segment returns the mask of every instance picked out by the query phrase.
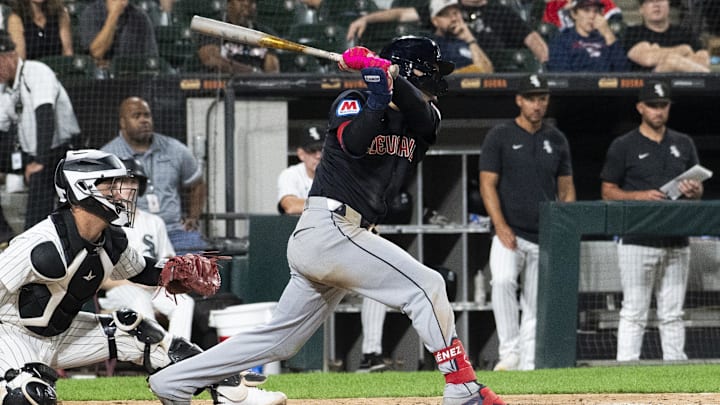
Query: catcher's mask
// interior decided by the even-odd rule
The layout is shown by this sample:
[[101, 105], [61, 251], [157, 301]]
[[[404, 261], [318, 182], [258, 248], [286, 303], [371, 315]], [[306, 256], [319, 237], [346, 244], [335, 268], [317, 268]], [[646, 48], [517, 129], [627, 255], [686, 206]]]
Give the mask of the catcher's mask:
[[[434, 41], [426, 37], [410, 36], [404, 36], [395, 39], [380, 51], [379, 56], [399, 66], [399, 75], [404, 77], [416, 87], [429, 94], [439, 96], [446, 93], [448, 86], [444, 77], [454, 70], [455, 64], [442, 59], [439, 47]], [[419, 77], [414, 70], [421, 72]]]
[[120, 226], [132, 226], [135, 214], [138, 185], [136, 180], [128, 181], [131, 177], [123, 163], [113, 154], [91, 149], [67, 151], [66, 157], [59, 162], [55, 172], [54, 183], [60, 202], [80, 207], [112, 224]]

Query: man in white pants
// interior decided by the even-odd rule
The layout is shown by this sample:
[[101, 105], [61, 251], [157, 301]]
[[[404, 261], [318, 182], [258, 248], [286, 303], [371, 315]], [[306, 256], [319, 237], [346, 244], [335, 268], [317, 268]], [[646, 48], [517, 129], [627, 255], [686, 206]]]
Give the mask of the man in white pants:
[[[623, 299], [618, 328], [617, 361], [634, 361], [639, 360], [653, 290], [656, 285], [657, 316], [664, 360], [686, 360], [683, 309], [689, 266], [689, 242], [687, 237], [645, 237], [633, 235], [625, 235], [618, 245], [619, 265], [623, 295]], [[601, 175], [602, 183], [602, 197], [606, 200], [631, 200], [662, 201], [668, 198], [659, 188], [663, 185], [699, 162], [695, 145], [690, 137], [666, 127], [671, 103], [670, 88], [666, 83], [658, 81], [647, 81], [641, 92], [636, 107], [642, 119], [639, 127], [615, 139], [609, 147]], [[684, 199], [700, 199], [703, 192], [702, 183], [695, 180], [684, 180], [678, 185]]]
[[[302, 213], [315, 174], [315, 170], [321, 159], [325, 133], [314, 126], [305, 128], [301, 136], [300, 144], [295, 151], [300, 162], [284, 169], [278, 177], [278, 210], [281, 214], [298, 215]], [[361, 313], [361, 319], [363, 334], [362, 350], [363, 356], [357, 372], [375, 372], [384, 371], [387, 367], [382, 356], [382, 341], [383, 327], [386, 314], [386, 306], [368, 298], [363, 298]]]
[[[480, 190], [485, 207], [491, 219], [494, 230], [490, 254], [492, 304], [498, 335], [500, 360], [495, 367], [495, 371], [508, 370], [534, 370], [536, 323], [538, 260], [539, 206], [542, 201], [575, 201], [575, 195], [569, 146], [565, 136], [557, 129], [543, 122], [549, 102], [549, 88], [544, 78], [534, 74], [522, 79], [515, 101], [521, 111], [513, 121], [498, 125], [489, 131], [484, 141], [479, 162], [480, 178]], [[519, 306], [517, 297], [518, 277], [524, 276]], [[519, 321], [519, 311], [523, 317]]]
[[[171, 296], [163, 289], [141, 285], [124, 280], [106, 280], [101, 287], [106, 290], [105, 298], [99, 298], [99, 304], [105, 310], [113, 310], [127, 307], [139, 312], [147, 319], [156, 319], [155, 315], [156, 311], [168, 317], [168, 331], [174, 335], [190, 340], [192, 333], [192, 325], [194, 309], [194, 300], [188, 294], [179, 294]], [[127, 235], [129, 244], [145, 256], [160, 260], [175, 256], [175, 250], [170, 242], [163, 218], [137, 208], [134, 227], [124, 229]], [[147, 177], [141, 163], [135, 159], [124, 159], [123, 162], [128, 169], [129, 173], [140, 181], [139, 197], [143, 194], [147, 185]]]

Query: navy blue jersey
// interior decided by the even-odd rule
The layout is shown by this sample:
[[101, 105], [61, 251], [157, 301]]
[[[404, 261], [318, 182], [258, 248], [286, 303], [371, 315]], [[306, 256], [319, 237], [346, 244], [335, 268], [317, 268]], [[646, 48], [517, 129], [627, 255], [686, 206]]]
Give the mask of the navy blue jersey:
[[[388, 202], [398, 193], [405, 180], [435, 141], [441, 117], [436, 107], [430, 102], [416, 102], [413, 106], [421, 108], [398, 111], [389, 107], [382, 111], [375, 111], [365, 108], [368, 91], [350, 90], [340, 94], [333, 103], [329, 115], [329, 123], [321, 161], [317, 168], [309, 196], [323, 196], [346, 203], [356, 210], [370, 223], [380, 223], [386, 214]], [[344, 147], [346, 143], [357, 139], [366, 140], [366, 153], [355, 157]], [[395, 92], [412, 87], [404, 78], [397, 78]], [[420, 92], [416, 91], [411, 97], [421, 98]], [[397, 104], [398, 96], [394, 93], [393, 99]]]
[[[698, 156], [694, 143], [688, 135], [669, 129], [665, 133], [660, 143], [643, 136], [637, 128], [613, 140], [608, 150], [605, 162], [600, 175], [602, 181], [616, 184], [624, 191], [635, 191], [653, 189], [659, 189], [663, 185], [699, 162]], [[645, 237], [632, 235], [623, 237], [623, 243], [659, 247], [688, 246], [688, 239], [684, 237]]]
[[542, 201], [557, 201], [557, 177], [573, 175], [570, 150], [566, 137], [555, 127], [545, 124], [534, 134], [528, 133], [513, 120], [496, 126], [489, 131], [484, 140], [479, 161], [479, 171], [495, 172], [499, 177], [497, 189], [502, 211], [508, 224], [518, 236], [533, 242], [538, 243], [539, 221], [539, 206]]

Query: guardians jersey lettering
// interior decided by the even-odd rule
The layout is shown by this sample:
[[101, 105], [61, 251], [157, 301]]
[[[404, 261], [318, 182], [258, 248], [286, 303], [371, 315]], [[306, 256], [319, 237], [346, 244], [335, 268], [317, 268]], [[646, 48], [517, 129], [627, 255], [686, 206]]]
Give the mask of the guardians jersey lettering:
[[406, 158], [411, 162], [413, 161], [414, 153], [416, 147], [416, 143], [414, 139], [403, 136], [395, 135], [378, 135], [373, 140], [367, 154], [370, 155], [395, 155], [401, 157]]

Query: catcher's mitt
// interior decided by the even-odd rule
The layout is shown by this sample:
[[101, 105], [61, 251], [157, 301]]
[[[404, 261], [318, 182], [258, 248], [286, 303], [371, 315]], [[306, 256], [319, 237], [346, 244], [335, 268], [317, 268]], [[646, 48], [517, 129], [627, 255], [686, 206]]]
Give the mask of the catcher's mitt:
[[218, 291], [221, 282], [218, 267], [217, 261], [221, 259], [230, 259], [230, 257], [224, 256], [215, 256], [204, 254], [195, 254], [190, 253], [180, 256], [175, 256], [169, 259], [165, 264], [161, 272], [159, 285], [165, 288], [169, 294], [179, 294], [183, 293], [194, 292], [206, 297], [213, 295]]

